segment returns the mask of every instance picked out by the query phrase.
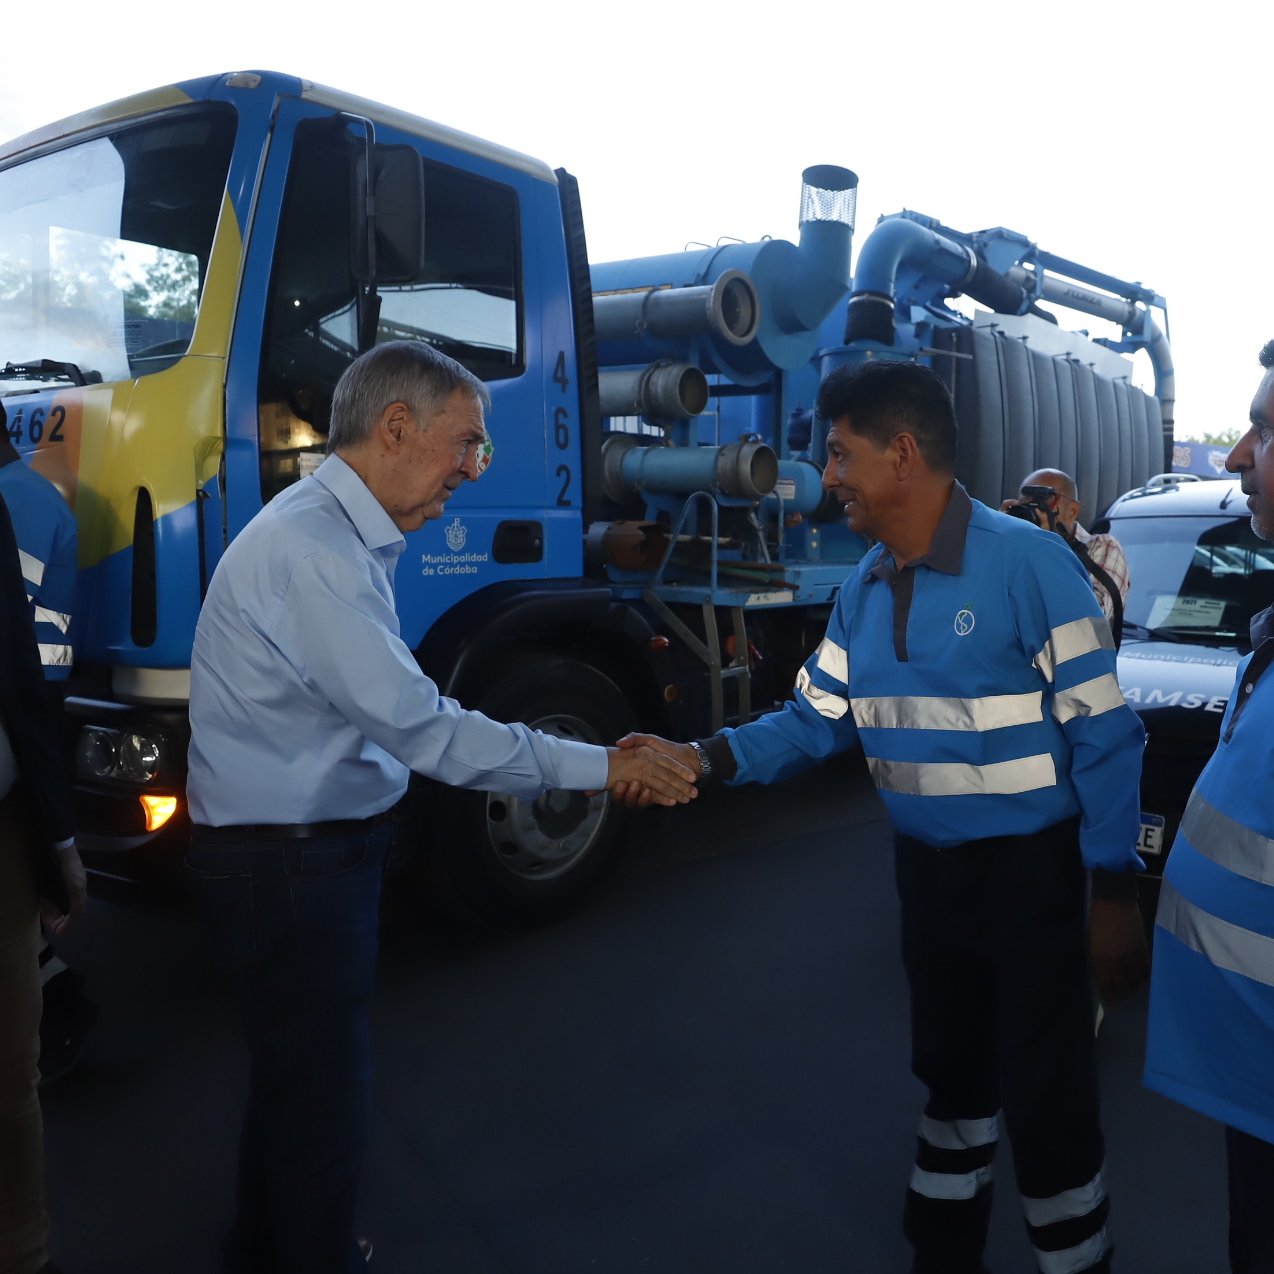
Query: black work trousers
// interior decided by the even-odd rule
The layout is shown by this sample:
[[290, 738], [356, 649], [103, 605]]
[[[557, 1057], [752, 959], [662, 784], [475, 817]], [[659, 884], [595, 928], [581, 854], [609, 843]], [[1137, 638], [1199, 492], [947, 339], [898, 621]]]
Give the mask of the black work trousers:
[[1231, 1127], [1226, 1127], [1226, 1136], [1229, 1203], [1229, 1253], [1231, 1274], [1274, 1274], [1274, 1211], [1270, 1208], [1274, 1197], [1274, 1145]]
[[1105, 1224], [1108, 1207], [1102, 1174], [1104, 1147], [1099, 1120], [1093, 1005], [1087, 950], [1086, 880], [1078, 845], [1078, 820], [1070, 820], [1029, 836], [988, 838], [941, 850], [900, 833], [896, 838], [896, 875], [901, 905], [903, 958], [910, 985], [913, 1071], [929, 1091], [917, 1143], [917, 1160], [904, 1205], [904, 1232], [915, 1250], [914, 1274], [979, 1274], [992, 1199], [991, 1171], [1001, 1118], [1009, 1136], [1030, 1240], [1040, 1271], [1107, 1271], [1111, 1259]]

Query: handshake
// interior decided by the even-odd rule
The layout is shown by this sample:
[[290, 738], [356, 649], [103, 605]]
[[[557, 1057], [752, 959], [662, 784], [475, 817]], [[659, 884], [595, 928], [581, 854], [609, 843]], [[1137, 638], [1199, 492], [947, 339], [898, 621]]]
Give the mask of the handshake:
[[687, 803], [698, 795], [697, 783], [703, 775], [696, 750], [689, 743], [676, 743], [654, 735], [630, 734], [619, 740], [617, 746], [607, 748], [608, 770], [606, 789], [616, 801], [630, 808], [643, 808], [652, 804], [671, 806]]

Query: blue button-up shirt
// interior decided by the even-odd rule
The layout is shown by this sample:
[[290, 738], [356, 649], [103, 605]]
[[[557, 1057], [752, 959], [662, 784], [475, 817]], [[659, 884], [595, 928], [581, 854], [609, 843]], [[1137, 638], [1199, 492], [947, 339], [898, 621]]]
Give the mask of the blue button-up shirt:
[[406, 542], [384, 509], [354, 471], [333, 455], [312, 475], [280, 494], [234, 539], [216, 569], [198, 622], [192, 656], [188, 795], [192, 820], [198, 824], [301, 823], [370, 817], [391, 807], [404, 794], [411, 769], [445, 783], [532, 799], [547, 789], [593, 790], [606, 787], [606, 749], [542, 734], [522, 725], [497, 723], [440, 695], [400, 637], [393, 593], [393, 570]]

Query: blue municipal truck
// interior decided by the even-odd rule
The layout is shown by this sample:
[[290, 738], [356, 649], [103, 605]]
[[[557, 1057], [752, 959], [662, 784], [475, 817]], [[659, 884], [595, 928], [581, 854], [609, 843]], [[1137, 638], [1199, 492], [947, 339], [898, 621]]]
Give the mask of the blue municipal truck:
[[[0, 146], [0, 389], [13, 442], [64, 491], [79, 519], [81, 562], [75, 669], [66, 700], [81, 846], [98, 875], [135, 878], [179, 861], [186, 832], [184, 781], [191, 639], [204, 591], [226, 545], [268, 499], [321, 462], [334, 384], [352, 358], [379, 340], [424, 339], [467, 365], [491, 387], [495, 463], [449, 502], [445, 517], [411, 535], [396, 577], [402, 633], [437, 684], [469, 707], [573, 737], [608, 743], [635, 726], [686, 738], [750, 716], [786, 697], [800, 663], [819, 640], [835, 589], [864, 549], [819, 489], [823, 425], [810, 414], [819, 377], [840, 362], [877, 357], [922, 359], [948, 378], [962, 419], [959, 472], [975, 496], [996, 503], [1038, 464], [1069, 469], [1096, 508], [1168, 466], [1173, 370], [1155, 292], [1050, 255], [1008, 229], [963, 234], [909, 211], [883, 219], [864, 242], [850, 277], [857, 176], [832, 165], [805, 170], [797, 243], [769, 239], [600, 265], [588, 260], [577, 184], [564, 170], [400, 111], [278, 73], [242, 72], [176, 84], [92, 110]], [[554, 793], [533, 803], [421, 785], [412, 794], [399, 845], [419, 849], [469, 907], [494, 921], [532, 920], [578, 896], [613, 856], [621, 817], [604, 796]], [[1059, 306], [1099, 319], [1111, 334], [1098, 339], [1061, 326]], [[1134, 388], [1128, 354], [1147, 351], [1156, 392]], [[305, 767], [305, 740], [279, 739]]]

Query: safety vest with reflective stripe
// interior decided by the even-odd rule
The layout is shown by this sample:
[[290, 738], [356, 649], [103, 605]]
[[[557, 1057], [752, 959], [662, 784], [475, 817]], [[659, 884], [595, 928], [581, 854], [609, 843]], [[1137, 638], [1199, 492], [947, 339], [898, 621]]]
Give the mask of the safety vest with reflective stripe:
[[77, 536], [75, 518], [54, 484], [19, 460], [0, 466], [0, 496], [8, 508], [19, 548], [20, 565], [33, 608], [37, 639], [46, 679], [59, 680], [69, 676], [73, 662], [73, 638], [72, 626], [77, 574]]
[[[1274, 741], [1269, 724], [1274, 717], [1274, 675], [1268, 671], [1251, 681], [1249, 656], [1243, 661], [1222, 723], [1221, 740], [1196, 785], [1167, 860], [1156, 921], [1145, 1071], [1145, 1084], [1176, 1101], [1274, 1144], [1274, 799]], [[1237, 719], [1234, 712], [1241, 697], [1248, 700]]]
[[894, 595], [888, 582], [871, 576], [885, 547], [873, 547], [841, 588], [823, 642], [800, 671], [794, 696], [780, 711], [726, 733], [739, 768], [732, 782], [771, 781], [860, 742], [896, 829], [941, 848], [984, 837], [1029, 834], [1079, 813], [1085, 864], [1117, 871], [1138, 867], [1139, 785], [1144, 730], [1118, 689], [1112, 640], [1081, 564], [1061, 539], [972, 502], [958, 572], [917, 565], [902, 659], [894, 641]]

